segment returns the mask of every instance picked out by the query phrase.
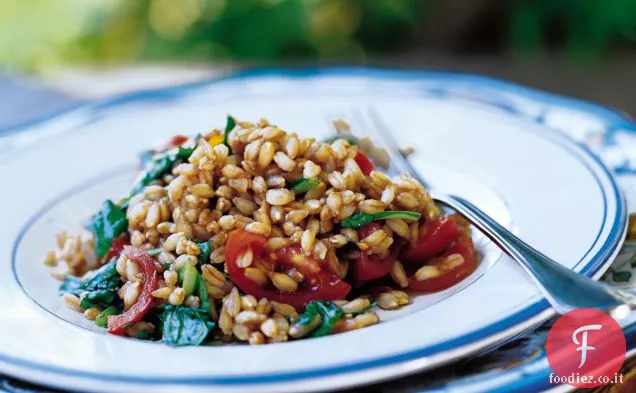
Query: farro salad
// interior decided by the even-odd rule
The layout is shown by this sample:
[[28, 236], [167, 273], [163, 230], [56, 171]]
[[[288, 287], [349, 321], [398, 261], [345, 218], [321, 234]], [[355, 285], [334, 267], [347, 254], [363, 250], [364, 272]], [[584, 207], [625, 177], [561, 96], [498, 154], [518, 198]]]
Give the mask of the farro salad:
[[57, 248], [44, 257], [53, 277], [63, 281], [59, 289], [65, 303], [110, 333], [148, 340], [159, 340], [170, 346], [196, 345], [225, 342], [272, 343], [349, 331], [378, 323], [375, 308], [391, 310], [410, 304], [407, 292], [436, 292], [453, 286], [474, 271], [477, 260], [467, 223], [458, 216], [443, 216], [420, 183], [407, 173], [391, 179], [373, 164], [387, 165], [387, 152], [353, 136], [345, 122], [334, 121], [338, 136], [328, 141], [319, 141], [280, 129], [263, 119], [255, 123], [239, 121], [228, 115], [226, 128], [192, 138], [176, 135], [164, 146], [141, 153], [138, 176], [130, 193], [116, 203], [108, 199], [85, 225], [86, 231], [72, 236], [63, 231], [57, 235]]

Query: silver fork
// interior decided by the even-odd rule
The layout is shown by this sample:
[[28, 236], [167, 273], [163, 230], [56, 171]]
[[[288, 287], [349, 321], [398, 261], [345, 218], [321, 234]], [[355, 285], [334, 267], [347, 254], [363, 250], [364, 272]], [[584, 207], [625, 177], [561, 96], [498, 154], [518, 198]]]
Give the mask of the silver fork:
[[533, 248], [490, 217], [480, 209], [462, 197], [441, 192], [433, 187], [411, 166], [409, 162], [400, 152], [391, 132], [374, 109], [371, 107], [364, 109], [358, 107], [342, 117], [350, 124], [353, 131], [367, 131], [376, 146], [387, 148], [391, 162], [387, 172], [391, 174], [409, 173], [425, 186], [434, 200], [455, 210], [464, 216], [522, 267], [529, 277], [541, 291], [554, 309], [560, 314], [579, 308], [595, 308], [606, 312], [618, 321], [626, 319], [632, 309], [636, 308], [636, 297], [630, 293], [580, 275], [567, 268]]

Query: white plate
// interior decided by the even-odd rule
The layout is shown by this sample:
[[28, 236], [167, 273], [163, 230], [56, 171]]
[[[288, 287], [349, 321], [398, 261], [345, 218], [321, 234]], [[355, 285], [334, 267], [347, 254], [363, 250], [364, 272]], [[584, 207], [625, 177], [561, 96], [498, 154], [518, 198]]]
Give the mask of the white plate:
[[0, 196], [3, 221], [0, 266], [0, 371], [36, 382], [69, 389], [100, 391], [210, 391], [291, 391], [345, 388], [430, 368], [511, 339], [554, 314], [545, 301], [516, 265], [485, 241], [478, 242], [485, 261], [469, 281], [444, 293], [419, 297], [403, 311], [381, 314], [384, 323], [354, 332], [317, 339], [256, 347], [243, 346], [171, 348], [158, 344], [105, 335], [64, 307], [56, 292], [57, 285], [40, 261], [45, 252], [52, 248], [57, 230], [79, 228], [80, 221], [92, 213], [104, 198], [119, 196], [128, 187], [136, 154], [150, 144], [176, 133], [195, 133], [223, 125], [226, 112], [243, 119], [267, 118], [286, 129], [321, 138], [330, 135], [324, 116], [372, 106], [392, 129], [397, 139], [416, 147], [413, 164], [433, 185], [464, 196], [500, 220], [535, 247], [579, 273], [598, 278], [618, 250], [627, 224], [624, 201], [609, 171], [596, 158], [570, 140], [546, 127], [540, 111], [533, 117], [493, 100], [482, 88], [488, 83], [461, 76], [356, 70], [335, 70], [314, 72], [260, 71], [193, 86], [136, 94], [88, 106], [26, 129], [12, 140], [14, 148], [0, 166], [0, 175], [8, 186]]

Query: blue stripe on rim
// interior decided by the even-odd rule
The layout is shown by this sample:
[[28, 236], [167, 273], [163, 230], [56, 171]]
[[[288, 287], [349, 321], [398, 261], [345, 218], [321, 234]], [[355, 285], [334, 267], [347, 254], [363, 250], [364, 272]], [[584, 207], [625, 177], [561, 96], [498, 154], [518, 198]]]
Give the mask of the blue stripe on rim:
[[[482, 87], [490, 87], [538, 100], [589, 112], [605, 119], [615, 127], [631, 127], [629, 120], [616, 112], [594, 104], [553, 95], [505, 82], [477, 76], [449, 73], [405, 72], [374, 69], [344, 68], [297, 70], [256, 70], [239, 72], [229, 77], [178, 87], [129, 94], [113, 99], [85, 105], [80, 108], [71, 111], [70, 115], [77, 114], [84, 115], [88, 119], [98, 115], [101, 111], [129, 103], [147, 100], [161, 100], [178, 98], [189, 92], [221, 82], [231, 80], [269, 76], [275, 76], [299, 78], [310, 78], [320, 76], [358, 76], [391, 80], [413, 80], [461, 83], [465, 86]], [[44, 364], [39, 364], [27, 360], [0, 354], [0, 361], [9, 363], [15, 366], [32, 368], [40, 371], [58, 373], [70, 376], [126, 382], [145, 383], [174, 383], [203, 385], [210, 384], [227, 385], [283, 382], [311, 378], [324, 377], [344, 373], [379, 367], [384, 367], [459, 348], [463, 346], [483, 340], [494, 334], [513, 327], [549, 309], [548, 301], [540, 300], [514, 315], [499, 321], [480, 330], [446, 342], [396, 355], [349, 364], [297, 372], [256, 375], [247, 377], [239, 376], [217, 377], [193, 377], [189, 378], [132, 376], [77, 371]], [[608, 240], [588, 264], [581, 269], [582, 274], [590, 276], [598, 271], [620, 242], [626, 226], [625, 202], [609, 170], [587, 148], [583, 147], [583, 152], [595, 161], [611, 185], [611, 194], [617, 205], [617, 211]], [[560, 141], [559, 145], [573, 153], [577, 152], [577, 148], [569, 138], [551, 132], [550, 137]], [[7, 131], [13, 132], [42, 122], [30, 122]], [[598, 182], [597, 173], [592, 172]], [[495, 101], [492, 105], [501, 107]], [[583, 163], [590, 169], [589, 164]]]

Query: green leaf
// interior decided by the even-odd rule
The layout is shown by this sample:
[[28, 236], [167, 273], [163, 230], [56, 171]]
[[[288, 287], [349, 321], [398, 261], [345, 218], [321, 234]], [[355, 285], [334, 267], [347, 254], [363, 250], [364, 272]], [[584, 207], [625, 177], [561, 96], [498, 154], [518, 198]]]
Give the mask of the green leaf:
[[186, 148], [182, 146], [178, 146], [178, 151], [176, 155], [176, 159], [178, 159], [187, 160], [193, 152], [195, 148], [196, 147]]
[[120, 276], [116, 269], [116, 260], [114, 259], [95, 271], [82, 282], [81, 287], [87, 291], [91, 291], [103, 289], [110, 290], [115, 290], [119, 288], [120, 284]]
[[316, 314], [320, 315], [322, 319], [321, 325], [314, 331], [311, 337], [318, 337], [330, 334], [334, 326], [337, 322], [345, 314], [335, 303], [328, 301], [311, 301], [306, 307], [304, 312], [299, 317], [297, 323], [303, 325], [307, 325], [312, 322]]
[[107, 253], [114, 238], [125, 232], [128, 226], [128, 222], [124, 210], [117, 206], [111, 200], [106, 200], [103, 204], [100, 210], [91, 220], [87, 225], [95, 234], [95, 250], [98, 258], [103, 258]]
[[313, 303], [317, 306], [315, 306], [322, 317], [322, 322], [320, 326], [313, 332], [312, 337], [317, 337], [324, 336], [330, 334], [334, 326], [337, 322], [345, 314], [335, 303], [328, 301], [318, 301]]
[[[149, 166], [142, 174], [131, 192], [131, 196], [140, 193], [148, 185], [152, 182], [161, 178], [165, 174], [169, 172], [177, 160], [187, 160], [195, 149], [196, 143], [195, 146], [189, 148], [181, 146], [178, 147], [176, 153], [162, 155], [152, 160]], [[144, 168], [148, 167], [148, 163], [147, 162]]]
[[361, 212], [345, 219], [341, 222], [341, 226], [347, 228], [359, 228], [375, 220], [388, 219], [418, 220], [421, 218], [421, 214], [417, 212], [403, 211], [388, 211], [372, 214]]
[[164, 344], [171, 346], [177, 346], [198, 345], [202, 344], [215, 324], [205, 320], [200, 311], [190, 308], [179, 306], [166, 305], [164, 309], [162, 329], [162, 339]]
[[235, 120], [232, 116], [228, 115], [227, 118], [224, 135], [224, 143], [229, 149], [230, 154], [232, 154], [232, 151], [230, 146], [229, 145], [228, 140], [230, 132], [234, 129], [236, 125], [236, 121]]
[[98, 314], [95, 320], [95, 324], [98, 326], [105, 328], [107, 327], [108, 319], [109, 315], [117, 315], [121, 313], [121, 311], [118, 307], [113, 305], [106, 308]]
[[319, 179], [315, 178], [308, 179], [306, 178], [302, 178], [292, 183], [291, 184], [291, 191], [298, 195], [303, 194], [316, 187], [322, 183]]
[[80, 306], [85, 309], [93, 307], [104, 308], [109, 306], [113, 304], [116, 299], [116, 295], [114, 290], [109, 290], [101, 289], [86, 293], [81, 299]]
[[77, 295], [79, 296], [85, 292], [89, 292], [101, 290], [109, 290], [113, 291], [118, 289], [120, 285], [120, 279], [119, 274], [116, 269], [116, 262], [114, 259], [104, 265], [99, 269], [95, 271], [89, 276], [83, 280], [74, 276], [66, 276], [58, 291], [62, 294], [67, 293]]
[[200, 252], [198, 256], [199, 265], [201, 266], [209, 262], [209, 258], [212, 250], [212, 240], [205, 241], [201, 242], [195, 240], [195, 242], [198, 246], [200, 250]]
[[68, 293], [81, 297], [80, 307], [85, 308], [96, 307], [103, 308], [111, 305], [118, 300], [116, 293], [120, 285], [120, 276], [116, 269], [116, 262], [114, 259], [106, 264], [83, 280], [73, 276], [66, 276], [64, 281], [58, 291], [63, 294]]
[[64, 277], [64, 280], [59, 289], [60, 294], [64, 294], [66, 293], [73, 294], [77, 294], [82, 292], [81, 285], [82, 282], [80, 278], [75, 276], [68, 275]]

